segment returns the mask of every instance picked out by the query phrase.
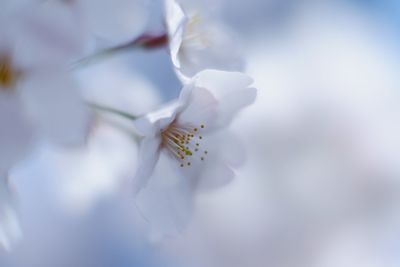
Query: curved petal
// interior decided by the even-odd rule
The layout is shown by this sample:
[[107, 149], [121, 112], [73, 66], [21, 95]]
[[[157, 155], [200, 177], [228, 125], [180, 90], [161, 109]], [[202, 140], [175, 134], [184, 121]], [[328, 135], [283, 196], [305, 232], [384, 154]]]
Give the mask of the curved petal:
[[[208, 69], [212, 69], [230, 71], [242, 71], [244, 68], [244, 59], [236, 41], [233, 39], [233, 34], [229, 34], [229, 30], [222, 26], [215, 21], [211, 22], [206, 18], [202, 18], [197, 29], [190, 29], [196, 33], [189, 34], [189, 38], [184, 35], [181, 47], [179, 51], [180, 71], [184, 77], [192, 77], [202, 70]], [[198, 20], [196, 16], [194, 20]]]
[[169, 37], [169, 45], [171, 57], [173, 63], [175, 67], [179, 69], [181, 67], [179, 60], [178, 55], [182, 42], [184, 31], [186, 25], [188, 20], [181, 7], [175, 0], [166, 0], [166, 18], [167, 26]]
[[201, 88], [196, 87], [192, 89], [188, 98], [186, 106], [184, 107], [177, 117], [178, 123], [182, 125], [191, 125], [200, 128], [201, 125], [206, 126], [206, 129], [213, 126], [216, 118], [217, 113], [218, 103], [214, 96], [207, 89]]
[[85, 141], [90, 119], [89, 112], [86, 106], [78, 93], [76, 85], [73, 80], [59, 72], [48, 72], [36, 73], [26, 78], [22, 83], [20, 87], [22, 100], [23, 100], [28, 113], [42, 135], [59, 144], [66, 145], [80, 145]]
[[218, 109], [218, 124], [222, 126], [228, 124], [237, 113], [241, 109], [253, 103], [255, 100], [257, 93], [256, 89], [248, 87], [254, 82], [248, 75], [237, 72], [229, 72], [214, 70], [205, 70], [196, 75], [193, 80], [194, 86], [205, 88], [210, 91], [219, 102]]
[[168, 126], [171, 122], [175, 120], [177, 113], [183, 108], [183, 104], [181, 100], [178, 100], [167, 104], [160, 108], [145, 115], [145, 116], [141, 117], [134, 121], [134, 125], [136, 129], [141, 135], [146, 136], [153, 136], [157, 134], [160, 130]]
[[33, 133], [32, 128], [24, 113], [23, 105], [21, 105], [20, 100], [16, 94], [4, 92], [3, 93], [0, 88], [0, 160], [0, 170], [7, 170], [27, 152], [33, 139]]
[[138, 166], [133, 182], [133, 191], [135, 196], [146, 186], [149, 180], [153, 173], [158, 161], [160, 152], [159, 153], [159, 148], [161, 139], [156, 137], [145, 137], [141, 143], [139, 154], [140, 156]]

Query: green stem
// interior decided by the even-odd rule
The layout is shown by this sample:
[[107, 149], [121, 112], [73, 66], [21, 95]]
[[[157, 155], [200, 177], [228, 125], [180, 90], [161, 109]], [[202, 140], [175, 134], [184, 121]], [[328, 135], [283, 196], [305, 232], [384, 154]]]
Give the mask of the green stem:
[[108, 48], [99, 52], [85, 57], [77, 61], [72, 64], [71, 69], [75, 69], [81, 67], [83, 67], [101, 60], [111, 56], [116, 53], [121, 52], [130, 48], [134, 48], [135, 46], [131, 44], [124, 44], [126, 45], [122, 45], [114, 47]]
[[137, 116], [135, 116], [126, 112], [109, 107], [106, 107], [98, 104], [92, 103], [87, 103], [89, 106], [100, 111], [107, 112], [113, 114], [118, 115], [129, 120], [136, 120], [137, 118]]

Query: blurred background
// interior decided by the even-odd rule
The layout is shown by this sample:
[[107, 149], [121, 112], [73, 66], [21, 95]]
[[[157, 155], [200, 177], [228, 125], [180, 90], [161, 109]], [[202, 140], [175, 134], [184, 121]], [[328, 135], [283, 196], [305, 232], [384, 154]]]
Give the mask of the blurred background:
[[[12, 252], [0, 252], [0, 266], [9, 267], [122, 267], [139, 266], [218, 267], [375, 267], [400, 265], [400, 124], [400, 77], [399, 72], [400, 2], [395, 0], [224, 0], [208, 1], [210, 7], [235, 34], [235, 41], [241, 46], [247, 62], [246, 72], [254, 78], [258, 94], [256, 103], [241, 113], [231, 127], [243, 141], [247, 152], [247, 163], [237, 171], [235, 180], [224, 188], [197, 196], [194, 214], [189, 224], [180, 235], [161, 239], [153, 236], [147, 222], [141, 217], [130, 196], [124, 193], [135, 169], [138, 146], [125, 131], [112, 126], [106, 116], [99, 119], [86, 149], [59, 149], [43, 141], [24, 162], [11, 173], [24, 237]], [[166, 49], [148, 51], [127, 51], [76, 72], [75, 77], [87, 97], [140, 114], [178, 96], [181, 87], [171, 65]], [[162, 0], [144, 1], [140, 3], [144, 21], [137, 30], [137, 35], [144, 31], [163, 31]]]

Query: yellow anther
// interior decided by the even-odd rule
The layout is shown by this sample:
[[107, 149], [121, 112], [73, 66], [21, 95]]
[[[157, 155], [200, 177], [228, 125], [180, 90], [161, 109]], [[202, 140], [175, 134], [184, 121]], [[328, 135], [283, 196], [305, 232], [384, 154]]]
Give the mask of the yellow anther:
[[8, 56], [0, 56], [0, 88], [5, 88], [7, 89], [12, 88], [15, 83], [17, 78], [17, 74], [13, 68], [11, 60]]

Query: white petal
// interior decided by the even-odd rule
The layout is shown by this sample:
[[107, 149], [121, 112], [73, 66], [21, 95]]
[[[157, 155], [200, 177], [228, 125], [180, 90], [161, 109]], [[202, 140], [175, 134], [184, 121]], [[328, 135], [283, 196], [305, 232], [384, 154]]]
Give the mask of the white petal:
[[134, 195], [137, 195], [147, 184], [149, 180], [153, 173], [159, 159], [159, 154], [160, 154], [159, 150], [161, 139], [156, 137], [145, 137], [141, 143], [139, 154], [139, 159], [138, 168], [135, 176], [133, 182], [133, 189]]
[[143, 136], [151, 136], [155, 135], [155, 134], [159, 128], [158, 127], [156, 124], [151, 122], [147, 116], [143, 116], [134, 121], [134, 125], [137, 132]]
[[180, 63], [178, 57], [179, 50], [181, 46], [185, 27], [187, 23], [187, 18], [182, 9], [179, 5], [175, 0], [166, 0], [166, 19], [169, 36], [169, 42], [171, 58], [173, 63], [176, 68], [181, 68]]
[[242, 71], [244, 66], [244, 61], [237, 43], [230, 31], [208, 16], [210, 4], [204, 9], [204, 3], [198, 4], [172, 0], [166, 2], [166, 18], [170, 44], [170, 52], [172, 61], [176, 69], [176, 73], [182, 82], [186, 82], [197, 73], [205, 69], [217, 69], [233, 71]]
[[89, 121], [90, 120], [88, 111], [79, 94], [76, 85], [72, 79], [58, 72], [46, 72], [44, 73], [36, 73], [28, 77], [21, 83], [21, 95], [28, 113], [35, 124], [39, 129], [40, 133], [57, 143], [64, 145], [79, 145], [84, 142], [87, 134]]
[[176, 162], [164, 153], [161, 153], [160, 159], [147, 187], [141, 191], [137, 197], [136, 202], [142, 214], [150, 224], [154, 233], [160, 236], [169, 235], [175, 235], [181, 231], [187, 224], [191, 214], [192, 208], [192, 193], [190, 184], [188, 179], [180, 174]]
[[216, 22], [211, 22], [204, 18], [201, 21], [202, 24], [200, 28], [196, 29], [198, 38], [186, 39], [184, 35], [181, 47], [178, 55], [181, 67], [179, 71], [181, 72], [183, 76], [192, 77], [199, 72], [206, 69], [213, 69], [229, 71], [242, 71], [245, 64], [237, 43], [228, 33], [229, 31]]
[[253, 103], [256, 97], [257, 93], [255, 88], [251, 88], [249, 87], [254, 81], [248, 76], [242, 73], [234, 72], [228, 72], [213, 70], [206, 70], [195, 76], [193, 80], [196, 87], [200, 87], [205, 88], [211, 92], [219, 102], [218, 113], [218, 125], [227, 125], [239, 110]]
[[79, 0], [79, 5], [81, 5], [84, 15], [87, 20], [89, 27], [98, 37], [103, 38], [116, 44], [130, 41], [136, 37], [143, 29], [147, 21], [148, 12], [142, 2], [138, 0]]
[[27, 152], [32, 139], [32, 129], [28, 121], [24, 115], [24, 110], [17, 95], [4, 93], [0, 90], [0, 162], [0, 169], [7, 170]]
[[187, 101], [186, 107], [184, 107], [177, 117], [178, 123], [181, 125], [191, 125], [195, 127], [200, 127], [200, 125], [205, 125], [207, 128], [212, 126], [214, 123], [216, 118], [217, 112], [218, 103], [214, 96], [207, 89], [201, 88], [196, 87], [191, 90], [190, 95]]
[[245, 152], [241, 142], [234, 134], [227, 130], [223, 131], [220, 131], [204, 136], [205, 142], [204, 147], [208, 152], [208, 154], [204, 156], [205, 160], [201, 162], [201, 167], [198, 172], [199, 176], [196, 187], [199, 190], [208, 190], [221, 187], [229, 183], [234, 178], [234, 174], [232, 167], [240, 166], [245, 160]]

